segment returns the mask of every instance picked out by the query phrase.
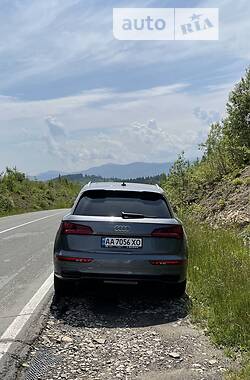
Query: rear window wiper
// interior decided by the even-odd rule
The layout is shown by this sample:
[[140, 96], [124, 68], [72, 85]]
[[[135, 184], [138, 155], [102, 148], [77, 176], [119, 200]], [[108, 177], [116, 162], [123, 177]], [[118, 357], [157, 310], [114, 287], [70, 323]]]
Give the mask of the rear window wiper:
[[157, 216], [150, 216], [139, 213], [131, 213], [127, 212], [123, 212], [121, 213], [122, 217], [122, 218], [127, 219], [131, 219], [135, 218], [133, 219], [140, 218], [157, 218]]
[[123, 212], [121, 213], [122, 217], [122, 218], [127, 219], [140, 218], [144, 218], [144, 214], [136, 213]]

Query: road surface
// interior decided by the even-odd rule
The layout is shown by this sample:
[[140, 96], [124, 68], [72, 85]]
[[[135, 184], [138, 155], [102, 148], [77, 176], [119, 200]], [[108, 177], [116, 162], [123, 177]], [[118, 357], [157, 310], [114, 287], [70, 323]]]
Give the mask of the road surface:
[[[26, 305], [53, 271], [52, 260], [52, 253], [54, 238], [62, 216], [67, 213], [66, 209], [59, 210], [41, 211], [0, 218], [0, 304], [0, 337], [5, 333]], [[3, 340], [0, 338], [0, 348]], [[2, 355], [0, 351], [0, 360]]]

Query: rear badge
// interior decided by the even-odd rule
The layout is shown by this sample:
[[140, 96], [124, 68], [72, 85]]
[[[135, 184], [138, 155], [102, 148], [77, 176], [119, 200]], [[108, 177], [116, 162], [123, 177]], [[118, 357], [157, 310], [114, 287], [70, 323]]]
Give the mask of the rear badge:
[[115, 225], [114, 227], [114, 231], [117, 232], [126, 233], [124, 232], [129, 232], [131, 228], [129, 226], [123, 225]]

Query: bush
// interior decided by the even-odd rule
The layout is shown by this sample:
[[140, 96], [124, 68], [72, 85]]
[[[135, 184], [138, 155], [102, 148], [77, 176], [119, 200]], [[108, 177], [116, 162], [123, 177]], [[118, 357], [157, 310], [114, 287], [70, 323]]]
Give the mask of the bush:
[[0, 194], [0, 214], [7, 212], [8, 212], [12, 211], [15, 207], [14, 201], [13, 200], [11, 196], [7, 194]]
[[244, 185], [244, 181], [243, 180], [239, 178], [234, 178], [236, 179], [232, 180], [233, 185], [238, 186], [242, 185], [243, 183]]

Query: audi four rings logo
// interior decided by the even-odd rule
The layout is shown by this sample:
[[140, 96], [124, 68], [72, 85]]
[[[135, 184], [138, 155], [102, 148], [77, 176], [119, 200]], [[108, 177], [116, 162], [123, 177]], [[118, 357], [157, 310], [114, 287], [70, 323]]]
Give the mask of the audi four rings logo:
[[130, 228], [129, 226], [121, 225], [115, 225], [114, 230], [114, 231], [119, 232], [129, 232]]

